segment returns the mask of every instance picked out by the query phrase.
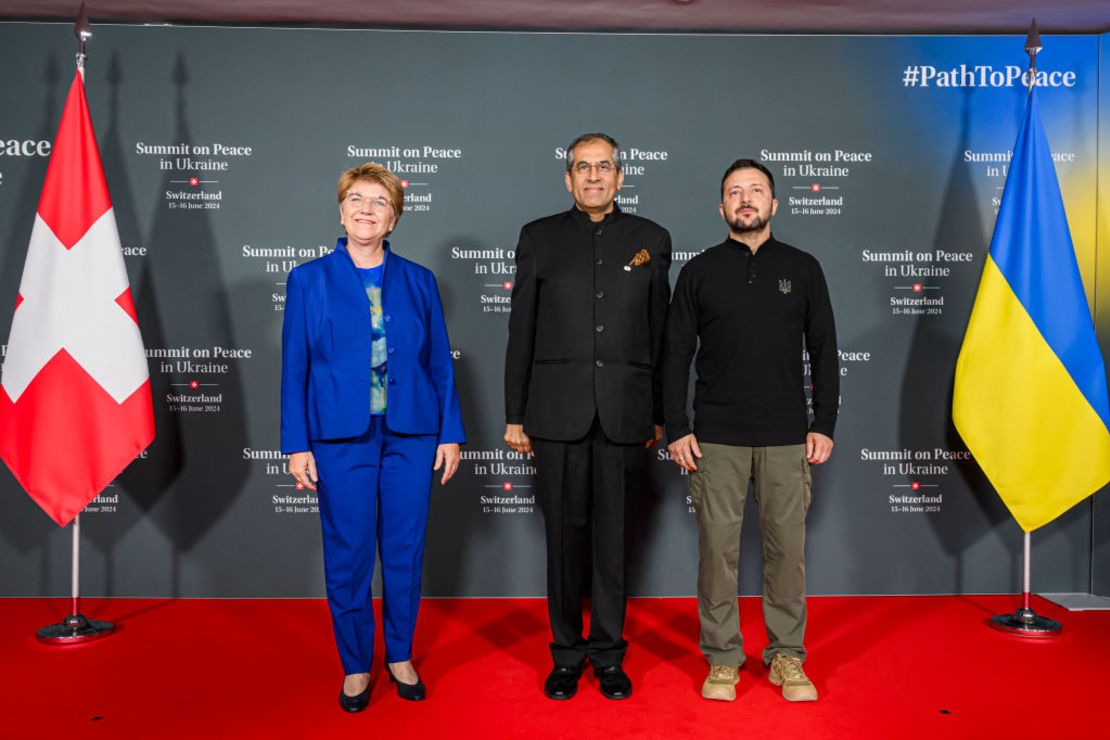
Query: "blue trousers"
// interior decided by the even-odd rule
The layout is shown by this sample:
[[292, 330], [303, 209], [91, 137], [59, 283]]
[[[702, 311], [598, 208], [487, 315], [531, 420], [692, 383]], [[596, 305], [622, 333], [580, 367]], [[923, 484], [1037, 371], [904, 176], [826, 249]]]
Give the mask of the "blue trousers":
[[360, 437], [335, 441], [313, 441], [312, 449], [317, 465], [327, 595], [336, 641], [345, 675], [369, 672], [373, 657], [374, 625], [371, 582], [378, 548], [382, 564], [384, 637], [387, 662], [400, 662], [411, 659], [413, 635], [419, 606], [426, 525], [437, 438], [433, 435], [401, 435], [388, 430], [383, 416], [373, 416], [368, 430]]

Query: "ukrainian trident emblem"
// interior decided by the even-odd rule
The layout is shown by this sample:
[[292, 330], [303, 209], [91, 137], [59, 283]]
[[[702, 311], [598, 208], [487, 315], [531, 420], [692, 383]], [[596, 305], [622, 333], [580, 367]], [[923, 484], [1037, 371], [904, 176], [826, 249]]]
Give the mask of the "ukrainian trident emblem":
[[778, 282], [778, 286], [781, 293], [785, 295], [791, 293], [791, 281], [788, 279], [780, 278]]

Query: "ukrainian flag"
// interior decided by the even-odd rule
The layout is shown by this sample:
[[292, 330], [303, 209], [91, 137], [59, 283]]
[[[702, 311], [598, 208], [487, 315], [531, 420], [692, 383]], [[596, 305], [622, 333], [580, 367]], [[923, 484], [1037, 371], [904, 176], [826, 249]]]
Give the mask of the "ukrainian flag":
[[1079, 271], [1048, 142], [1037, 110], [1037, 91], [1033, 90], [1019, 131], [987, 259], [956, 368], [952, 418], [965, 443], [1023, 530], [1027, 532], [1048, 523], [1110, 481], [1110, 442], [1107, 379]]

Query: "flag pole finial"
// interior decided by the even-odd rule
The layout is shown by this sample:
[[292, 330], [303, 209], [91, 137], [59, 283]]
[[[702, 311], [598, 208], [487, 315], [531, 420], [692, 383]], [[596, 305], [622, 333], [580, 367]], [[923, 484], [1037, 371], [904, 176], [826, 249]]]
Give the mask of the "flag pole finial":
[[1028, 87], [1031, 93], [1035, 84], [1036, 66], [1036, 56], [1043, 48], [1035, 18], [1033, 18], [1026, 39], [1024, 48], [1029, 56]]
[[85, 46], [85, 41], [93, 35], [89, 21], [86, 4], [83, 0], [81, 4], [74, 28], [74, 34], [78, 41], [78, 51], [76, 57], [78, 70], [83, 73], [86, 59]]

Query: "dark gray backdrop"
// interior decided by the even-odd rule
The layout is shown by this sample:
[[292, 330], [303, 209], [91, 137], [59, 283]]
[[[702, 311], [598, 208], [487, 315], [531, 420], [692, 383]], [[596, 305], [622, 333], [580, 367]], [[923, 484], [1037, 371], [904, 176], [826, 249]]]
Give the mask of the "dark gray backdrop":
[[[83, 516], [83, 592], [124, 596], [319, 596], [323, 591], [319, 527], [311, 499], [293, 488], [277, 452], [279, 356], [284, 274], [293, 264], [332, 246], [340, 233], [334, 189], [340, 171], [372, 158], [395, 167], [408, 182], [409, 207], [392, 239], [395, 250], [435, 270], [445, 303], [468, 436], [461, 473], [445, 490], [436, 485], [429, 527], [425, 593], [434, 596], [541, 595], [544, 591], [542, 523], [532, 504], [530, 466], [503, 447], [502, 369], [513, 246], [521, 223], [569, 206], [557, 149], [583, 130], [609, 131], [633, 154], [622, 203], [672, 230], [676, 253], [672, 281], [685, 259], [725, 235], [716, 211], [720, 173], [737, 156], [762, 157], [780, 180], [775, 235], [818, 256], [831, 286], [844, 362], [842, 409], [833, 460], [817, 472], [809, 535], [811, 593], [1008, 592], [1020, 585], [1020, 531], [971, 461], [945, 458], [967, 454], [949, 419], [953, 369], [993, 222], [1004, 162], [981, 161], [1011, 148], [1024, 99], [1020, 85], [914, 86], [910, 67], [1022, 66], [1021, 39], [580, 35], [178, 28], [98, 27], [90, 48], [87, 88], [151, 367], [159, 438]], [[1075, 83], [1045, 90], [1046, 125], [1055, 151], [1073, 155], [1058, 166], [1085, 279], [1094, 280], [1098, 37], [1053, 38], [1041, 66], [1076, 73]], [[8, 23], [0, 28], [0, 142], [52, 140], [73, 69], [69, 26]], [[634, 501], [632, 593], [688, 596], [695, 589], [696, 533], [683, 475], [655, 449], [648, 460], [651, 483]], [[70, 534], [51, 523], [5, 471], [0, 476], [0, 595], [60, 595], [68, 592]], [[0, 155], [0, 305], [13, 305], [47, 159], [15, 147]], [[1087, 590], [1092, 549], [1090, 505], [1084, 503], [1035, 535], [1034, 584], [1041, 591]], [[758, 527], [751, 507], [743, 541], [742, 593], [760, 592]], [[944, 304], [912, 305], [921, 296]], [[904, 503], [902, 496], [940, 500]]]

